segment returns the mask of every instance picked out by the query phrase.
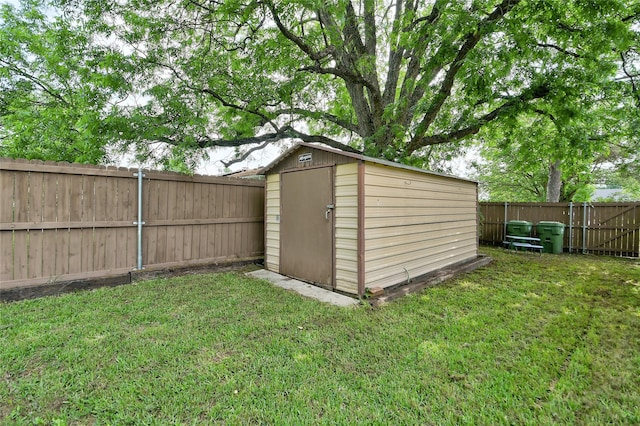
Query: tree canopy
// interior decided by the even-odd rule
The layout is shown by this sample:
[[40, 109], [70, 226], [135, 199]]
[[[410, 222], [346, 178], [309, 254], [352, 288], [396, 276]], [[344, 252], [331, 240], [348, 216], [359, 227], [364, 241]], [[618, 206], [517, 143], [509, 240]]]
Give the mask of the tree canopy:
[[[89, 69], [90, 82], [95, 77], [116, 79], [105, 85], [116, 93], [145, 94], [143, 105], [120, 105], [112, 117], [112, 98], [101, 95], [104, 82], [88, 84], [94, 91], [86, 95], [80, 85], [68, 84], [79, 99], [95, 99], [86, 110], [110, 119], [108, 128], [93, 133], [136, 149], [142, 155], [151, 155], [155, 142], [174, 146], [179, 157], [206, 147], [237, 146], [239, 157], [268, 143], [293, 138], [406, 162], [418, 162], [437, 146], [465, 140], [492, 126], [509, 125], [531, 115], [547, 115], [565, 135], [577, 115], [586, 117], [584, 106], [597, 101], [626, 64], [624, 81], [636, 89], [637, 72], [633, 67], [640, 9], [639, 0], [615, 0], [599, 2], [580, 0], [478, 0], [459, 1], [292, 0], [54, 0], [61, 19], [74, 23], [74, 31], [64, 36], [79, 52], [61, 52], [65, 57], [77, 59], [77, 63], [98, 65]], [[41, 86], [37, 95], [52, 99]], [[68, 64], [59, 57], [53, 69]], [[102, 60], [91, 62], [97, 53]]]
[[[613, 184], [618, 185], [622, 182], [630, 189], [640, 182], [638, 171], [640, 144], [638, 136], [638, 111], [634, 105], [636, 101], [632, 92], [632, 86], [623, 81], [612, 81], [586, 96], [579, 94], [567, 99], [561, 110], [550, 108], [534, 111], [485, 128], [477, 144], [482, 160], [476, 163], [477, 176], [490, 199], [497, 201], [588, 201], [595, 184]], [[556, 118], [564, 114], [563, 120]]]
[[111, 48], [94, 46], [92, 34], [61, 16], [50, 15], [39, 1], [23, 1], [19, 9], [6, 4], [0, 7], [0, 156], [88, 163], [100, 163], [106, 159], [109, 146], [118, 140], [107, 128], [122, 115], [117, 103], [127, 96], [131, 87], [125, 69], [115, 69], [112, 65], [113, 57], [118, 55]]

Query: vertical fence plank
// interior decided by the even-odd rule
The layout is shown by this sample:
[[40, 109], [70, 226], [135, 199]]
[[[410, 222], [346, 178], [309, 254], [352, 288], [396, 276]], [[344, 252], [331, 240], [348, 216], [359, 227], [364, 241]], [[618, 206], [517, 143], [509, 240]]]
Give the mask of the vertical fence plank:
[[[29, 172], [22, 171], [15, 173], [14, 178], [13, 209], [13, 217], [12, 221], [16, 223], [28, 221], [29, 215]], [[28, 263], [29, 259], [27, 254], [29, 241], [29, 231], [20, 230], [13, 233], [13, 279], [23, 279], [28, 278]]]
[[[96, 222], [106, 222], [108, 218], [109, 203], [111, 197], [107, 194], [111, 187], [108, 182], [108, 178], [100, 176], [95, 179], [94, 186], [95, 191], [94, 208], [94, 214]], [[103, 227], [94, 227], [94, 255], [93, 262], [95, 270], [107, 270], [107, 263], [106, 259], [107, 255], [107, 229]]]
[[[42, 233], [42, 277], [49, 277], [53, 282], [56, 279], [57, 229], [44, 229]], [[57, 200], [57, 190], [58, 174], [47, 174], [43, 181], [43, 198], [42, 221], [46, 223], [57, 222], [57, 208], [56, 204]], [[53, 162], [45, 162], [44, 165], [53, 165]]]
[[[6, 201], [0, 202], [0, 223], [7, 224], [8, 228], [14, 221], [14, 217], [15, 179], [15, 172], [4, 169], [4, 160], [0, 165], [0, 195], [1, 199]], [[0, 288], [2, 288], [2, 284], [10, 281], [14, 279], [14, 253], [13, 244], [15, 231], [11, 229], [0, 230], [0, 254], [3, 260], [0, 264]]]
[[4, 159], [0, 164], [0, 196], [2, 200], [11, 200], [9, 201], [3, 201], [0, 205], [0, 223], [10, 223], [14, 221], [14, 217], [13, 213], [14, 209], [15, 185], [15, 176], [16, 172], [11, 170], [6, 170], [4, 167]]
[[[159, 190], [164, 196], [158, 200], [159, 219], [163, 220], [167, 220], [169, 219], [172, 206], [172, 196], [175, 200], [175, 192], [171, 192], [172, 187], [171, 182], [166, 182], [162, 181], [159, 186]], [[167, 262], [167, 253], [169, 249], [168, 238], [168, 226], [162, 226], [158, 228], [157, 241], [157, 263], [163, 263]]]
[[143, 219], [146, 224], [143, 234], [143, 258], [146, 264], [153, 264], [157, 263], [157, 234], [158, 228], [152, 225], [158, 220], [158, 201], [157, 196], [158, 192], [157, 188], [158, 182], [150, 179], [147, 171], [146, 176], [143, 182]]
[[[196, 220], [202, 220], [206, 219], [206, 215], [203, 213], [202, 196], [202, 184], [198, 183], [193, 183], [193, 195], [192, 214], [191, 219]], [[202, 225], [191, 225], [191, 236], [190, 259], [197, 259], [201, 256], [200, 251], [201, 231]]]
[[[210, 197], [209, 204], [209, 217], [213, 219], [219, 219], [221, 216], [221, 199], [222, 195], [220, 193], [222, 187], [218, 185], [209, 185], [208, 189]], [[216, 256], [216, 225], [211, 224], [207, 226], [207, 242], [208, 240], [206, 255], [207, 258], [212, 258]]]
[[81, 272], [87, 272], [94, 271], [95, 249], [96, 244], [95, 239], [95, 186], [96, 176], [84, 176], [82, 190], [82, 209], [81, 220], [88, 225], [81, 229]]
[[[201, 189], [202, 199], [201, 203], [202, 207], [202, 219], [207, 219], [211, 216], [210, 207], [210, 192], [208, 189], [209, 185], [201, 184]], [[207, 258], [208, 236], [208, 225], [203, 225], [199, 228], [200, 239], [199, 258]]]
[[[14, 195], [13, 199], [14, 207], [14, 216], [13, 221], [16, 223], [29, 221], [29, 184], [30, 172], [23, 171], [15, 173], [14, 190]], [[29, 258], [28, 254], [29, 240], [29, 231], [22, 230], [14, 232], [13, 238], [13, 247], [14, 251], [13, 258], [13, 279], [24, 279], [28, 278], [29, 268]]]
[[[69, 198], [69, 222], [78, 222], [82, 220], [82, 210], [84, 178], [82, 175], [68, 175], [71, 181], [70, 185], [67, 189]], [[80, 273], [82, 270], [82, 229], [73, 228], [69, 227], [68, 232], [69, 245], [68, 250], [68, 273]]]
[[[59, 276], [69, 274], [70, 241], [69, 232], [71, 191], [76, 190], [72, 186], [72, 176], [65, 174], [60, 176], [59, 175], [56, 193], [56, 219], [59, 224], [57, 229], [56, 266], [56, 275]], [[63, 163], [64, 166], [68, 166], [68, 163]]]

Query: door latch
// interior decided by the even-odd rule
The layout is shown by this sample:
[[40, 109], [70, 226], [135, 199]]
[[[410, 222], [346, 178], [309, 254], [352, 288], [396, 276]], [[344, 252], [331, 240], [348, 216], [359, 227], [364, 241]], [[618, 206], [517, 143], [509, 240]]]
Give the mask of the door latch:
[[327, 210], [325, 212], [325, 219], [327, 220], [329, 219], [329, 215], [334, 208], [334, 204], [328, 204], [326, 207]]

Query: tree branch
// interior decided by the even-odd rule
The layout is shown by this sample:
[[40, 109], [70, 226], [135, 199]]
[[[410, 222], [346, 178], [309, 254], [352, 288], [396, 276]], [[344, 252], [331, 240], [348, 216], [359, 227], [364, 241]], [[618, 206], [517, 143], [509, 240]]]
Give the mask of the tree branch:
[[[355, 153], [361, 153], [357, 149], [353, 148], [346, 144], [321, 135], [311, 135], [298, 131], [290, 126], [286, 126], [275, 132], [266, 133], [258, 136], [232, 139], [216, 139], [205, 136], [197, 138], [196, 142], [199, 148], [224, 147], [236, 147], [253, 144], [260, 144], [264, 147], [270, 143], [285, 139], [299, 139], [305, 142], [312, 143], [322, 143], [331, 147], [345, 151]], [[162, 136], [152, 137], [154, 140], [172, 145], [179, 145], [182, 143], [181, 138], [177, 137]]]
[[546, 85], [542, 85], [531, 90], [527, 91], [516, 97], [512, 98], [507, 102], [488, 113], [475, 120], [473, 124], [469, 125], [468, 127], [441, 134], [420, 137], [416, 135], [407, 146], [406, 153], [411, 154], [416, 150], [426, 146], [451, 142], [460, 140], [471, 135], [478, 133], [483, 126], [501, 116], [506, 110], [519, 104], [544, 97], [548, 95], [550, 90]]
[[272, 121], [267, 115], [257, 110], [251, 109], [226, 101], [221, 95], [214, 91], [208, 88], [205, 88], [200, 91], [209, 95], [220, 102], [223, 106], [260, 117], [262, 120], [263, 124], [270, 124], [272, 128], [277, 130], [278, 128], [277, 124]]
[[368, 55], [372, 56], [376, 56], [377, 46], [377, 31], [375, 19], [375, 0], [364, 0], [364, 7], [365, 11], [364, 16], [365, 49]]
[[300, 139], [305, 142], [310, 143], [321, 143], [326, 145], [343, 151], [360, 154], [360, 151], [346, 144], [324, 136], [320, 135], [309, 135], [298, 131], [290, 127], [285, 129], [285, 133], [287, 137]]
[[446, 73], [440, 89], [431, 105], [424, 116], [423, 120], [418, 124], [415, 137], [420, 138], [427, 130], [433, 122], [441, 109], [443, 104], [450, 95], [457, 73], [462, 67], [467, 56], [474, 48], [484, 35], [483, 30], [491, 24], [498, 21], [516, 5], [521, 1], [519, 0], [503, 0], [486, 19], [481, 22], [475, 32], [468, 34], [464, 42], [460, 48], [454, 60]]
[[327, 74], [336, 76], [348, 82], [366, 87], [370, 90], [375, 90], [375, 86], [369, 82], [362, 76], [336, 67], [326, 68], [323, 67], [318, 64], [314, 65], [300, 68], [299, 71], [306, 71], [315, 73], [320, 74]]
[[64, 105], [68, 106], [71, 104], [59, 94], [55, 92], [52, 88], [47, 85], [38, 78], [32, 75], [21, 69], [15, 65], [5, 60], [0, 59], [0, 63], [4, 64], [11, 70], [17, 74], [33, 82], [53, 98], [61, 101]]
[[556, 117], [552, 114], [548, 112], [542, 110], [538, 108], [537, 108], [533, 110], [535, 112], [551, 119], [551, 121], [555, 123], [556, 119]]
[[400, 69], [404, 52], [404, 47], [399, 44], [400, 40], [399, 34], [400, 32], [400, 21], [402, 17], [403, 5], [403, 1], [396, 1], [394, 18], [392, 25], [392, 35], [390, 36], [389, 49], [389, 56], [387, 78], [383, 94], [383, 101], [385, 105], [389, 104], [394, 100], [400, 74]]
[[330, 55], [334, 50], [332, 46], [329, 46], [321, 51], [315, 51], [300, 38], [284, 26], [276, 9], [272, 1], [264, 1], [270, 11], [279, 30], [285, 37], [291, 41], [314, 61], [318, 61]]
[[640, 12], [636, 12], [632, 14], [623, 18], [622, 21], [623, 22], [627, 22], [632, 21], [636, 19], [640, 18]]
[[315, 119], [327, 121], [335, 124], [349, 131], [354, 133], [358, 133], [358, 129], [356, 124], [347, 121], [340, 118], [336, 116], [325, 112], [308, 110], [303, 108], [291, 108], [287, 109], [284, 109], [273, 112], [274, 115], [278, 116], [286, 114], [297, 114], [301, 116]]
[[230, 167], [229, 166], [243, 161], [247, 158], [254, 152], [263, 149], [271, 143], [273, 142], [269, 140], [268, 140], [264, 142], [263, 143], [251, 148], [244, 152], [242, 155], [227, 162], [221, 160], [222, 164], [226, 167]]
[[344, 30], [343, 29], [345, 46], [349, 48], [349, 42], [352, 42], [356, 52], [360, 56], [367, 54], [366, 49], [358, 30], [357, 18], [351, 0], [347, 0], [345, 7], [346, 15]]
[[554, 44], [544, 43], [537, 43], [538, 47], [550, 48], [554, 49], [560, 52], [573, 57], [576, 58], [581, 59], [585, 57], [581, 55], [574, 52], [569, 51], [561, 47]]
[[636, 104], [639, 109], [640, 107], [640, 94], [638, 91], [634, 77], [635, 76], [631, 74], [627, 68], [627, 59], [621, 51], [620, 55], [622, 62], [622, 69], [624, 73], [627, 77], [631, 83], [632, 91], [636, 98]]

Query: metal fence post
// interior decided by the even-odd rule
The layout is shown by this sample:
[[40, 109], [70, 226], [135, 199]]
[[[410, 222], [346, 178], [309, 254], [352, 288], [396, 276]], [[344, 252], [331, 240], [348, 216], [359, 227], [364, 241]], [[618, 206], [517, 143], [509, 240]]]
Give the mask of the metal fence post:
[[142, 244], [142, 228], [145, 223], [142, 216], [142, 202], [143, 180], [144, 175], [140, 166], [137, 173], [132, 174], [138, 177], [138, 217], [136, 222], [132, 223], [137, 226], [137, 265], [136, 269], [139, 270], [145, 269], [143, 267]]
[[572, 253], [573, 230], [573, 202], [570, 202], [569, 205], [569, 253]]

